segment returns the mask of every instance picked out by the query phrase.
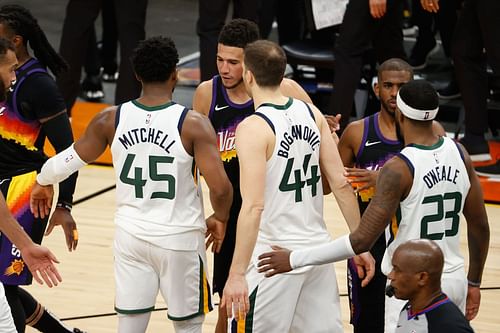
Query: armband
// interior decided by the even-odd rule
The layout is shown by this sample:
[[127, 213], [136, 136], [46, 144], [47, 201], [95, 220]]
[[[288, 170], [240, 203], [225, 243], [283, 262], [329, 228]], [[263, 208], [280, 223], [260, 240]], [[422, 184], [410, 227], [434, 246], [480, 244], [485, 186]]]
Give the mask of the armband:
[[73, 145], [67, 148], [67, 149], [52, 157], [47, 161], [46, 161], [37, 177], [38, 184], [44, 186], [58, 183], [67, 178], [72, 174], [87, 164], [87, 163], [82, 160], [75, 150]]

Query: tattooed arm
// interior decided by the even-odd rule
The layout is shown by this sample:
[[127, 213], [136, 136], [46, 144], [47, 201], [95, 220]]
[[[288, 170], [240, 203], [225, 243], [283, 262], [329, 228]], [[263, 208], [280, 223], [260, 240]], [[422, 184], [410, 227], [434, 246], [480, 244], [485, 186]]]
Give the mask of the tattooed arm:
[[377, 179], [376, 188], [376, 192], [369, 205], [363, 214], [360, 225], [350, 236], [351, 244], [355, 253], [359, 253], [369, 250], [383, 231], [396, 211], [399, 204], [408, 194], [412, 185], [412, 175], [406, 163], [398, 157], [394, 157], [387, 162], [381, 170]]
[[376, 187], [376, 193], [364, 213], [358, 228], [349, 235], [343, 236], [331, 242], [314, 247], [292, 251], [275, 247], [273, 252], [265, 253], [259, 256], [259, 272], [264, 272], [268, 277], [297, 268], [310, 265], [319, 265], [342, 260], [367, 251], [371, 248], [394, 214], [401, 200], [407, 196], [412, 186], [412, 175], [406, 163], [398, 157], [394, 157], [384, 165], [379, 174]]

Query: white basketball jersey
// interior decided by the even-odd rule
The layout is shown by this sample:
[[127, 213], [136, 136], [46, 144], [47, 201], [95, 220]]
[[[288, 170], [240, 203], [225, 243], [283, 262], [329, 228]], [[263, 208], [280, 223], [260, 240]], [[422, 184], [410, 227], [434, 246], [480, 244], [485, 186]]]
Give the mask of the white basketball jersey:
[[464, 203], [470, 187], [469, 177], [460, 150], [451, 138], [441, 137], [435, 145], [431, 146], [410, 145], [405, 147], [401, 152], [401, 158], [406, 161], [413, 173], [413, 184], [408, 196], [401, 203], [396, 215], [399, 225], [395, 239], [388, 247], [385, 253], [382, 264], [382, 270], [386, 275], [390, 273], [392, 266], [391, 262], [394, 251], [403, 242], [413, 239], [431, 239], [438, 243], [443, 252], [445, 261], [443, 272], [448, 273], [463, 267], [464, 261], [459, 249], [460, 243], [459, 223]]
[[147, 107], [134, 100], [123, 104], [117, 112], [117, 126], [111, 149], [116, 176], [116, 199], [117, 209], [114, 223], [136, 237], [164, 248], [183, 250], [194, 250], [198, 244], [189, 236], [191, 232], [204, 232], [206, 227], [203, 215], [201, 191], [196, 184], [198, 177], [193, 165], [193, 157], [186, 152], [181, 141], [180, 133], [184, 118], [188, 111], [185, 107], [172, 102], [156, 107]]
[[287, 104], [280, 106], [269, 104], [263, 104], [256, 110], [256, 114], [266, 120], [273, 130], [276, 138], [274, 151], [267, 163], [264, 209], [261, 218], [259, 233], [257, 243], [263, 244], [284, 246], [290, 249], [295, 249], [329, 241], [330, 237], [327, 231], [323, 218], [323, 193], [319, 163], [320, 133], [310, 109], [304, 102], [290, 98]]

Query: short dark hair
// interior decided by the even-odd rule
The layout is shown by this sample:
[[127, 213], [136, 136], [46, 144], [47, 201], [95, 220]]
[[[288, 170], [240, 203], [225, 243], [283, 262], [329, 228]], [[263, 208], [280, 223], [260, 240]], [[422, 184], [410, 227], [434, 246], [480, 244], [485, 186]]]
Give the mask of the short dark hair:
[[431, 110], [435, 109], [439, 107], [439, 98], [436, 91], [432, 85], [428, 81], [424, 80], [412, 80], [402, 86], [399, 91], [400, 96], [403, 101], [409, 106], [415, 109], [422, 110]]
[[179, 60], [178, 52], [174, 43], [173, 40], [167, 37], [158, 36], [146, 39], [139, 42], [137, 47], [133, 52], [130, 58], [136, 75], [144, 82], [163, 82], [167, 81], [174, 71]]
[[413, 79], [414, 72], [412, 67], [405, 61], [399, 58], [390, 58], [382, 63], [379, 67], [378, 70], [379, 77], [381, 73], [387, 71], [403, 71], [408, 72], [411, 76]]
[[253, 22], [246, 19], [237, 18], [232, 20], [225, 25], [220, 32], [218, 42], [226, 46], [234, 47], [243, 48], [248, 44], [257, 40], [260, 38], [259, 29], [256, 23]]
[[282, 48], [275, 43], [267, 40], [258, 40], [247, 45], [244, 50], [244, 63], [247, 69], [252, 72], [258, 85], [262, 87], [272, 87], [279, 86], [283, 79], [287, 61], [286, 60], [286, 56]]

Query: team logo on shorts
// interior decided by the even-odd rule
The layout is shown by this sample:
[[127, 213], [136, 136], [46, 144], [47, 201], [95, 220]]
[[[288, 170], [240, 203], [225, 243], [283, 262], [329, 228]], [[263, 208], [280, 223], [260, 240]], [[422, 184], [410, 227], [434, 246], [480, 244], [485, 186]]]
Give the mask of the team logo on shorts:
[[19, 259], [14, 259], [9, 267], [7, 267], [5, 271], [5, 275], [10, 276], [14, 274], [21, 275], [22, 271], [23, 272], [25, 264], [24, 264], [23, 260]]

